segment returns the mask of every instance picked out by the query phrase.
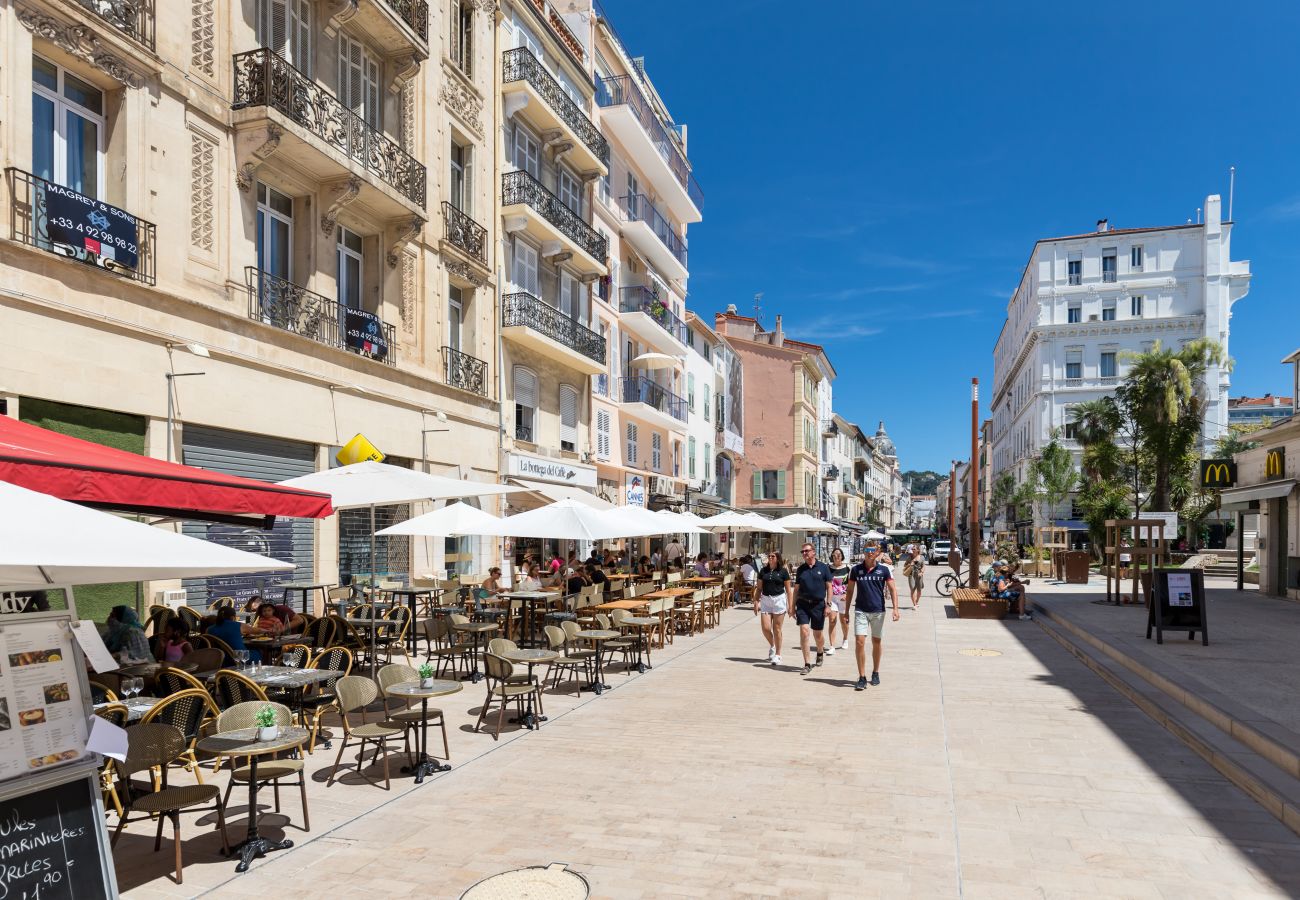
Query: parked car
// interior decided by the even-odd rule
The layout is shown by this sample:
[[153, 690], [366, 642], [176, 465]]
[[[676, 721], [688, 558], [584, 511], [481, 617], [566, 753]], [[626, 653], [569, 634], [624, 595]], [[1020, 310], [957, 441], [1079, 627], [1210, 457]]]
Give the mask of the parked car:
[[936, 540], [932, 545], [929, 554], [929, 562], [932, 564], [947, 564], [948, 559], [948, 555], [952, 547], [951, 541], [947, 540]]

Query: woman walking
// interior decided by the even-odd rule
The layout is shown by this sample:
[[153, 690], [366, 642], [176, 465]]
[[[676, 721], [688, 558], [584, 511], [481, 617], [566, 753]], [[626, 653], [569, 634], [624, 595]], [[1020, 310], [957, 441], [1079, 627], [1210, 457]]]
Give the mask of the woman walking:
[[760, 590], [754, 605], [755, 613], [761, 613], [761, 625], [763, 633], [769, 644], [768, 659], [771, 665], [776, 666], [781, 664], [782, 625], [790, 608], [792, 591], [790, 575], [777, 552], [768, 552], [766, 565], [758, 572]]
[[904, 567], [904, 573], [907, 577], [911, 594], [912, 608], [917, 610], [924, 585], [925, 556], [914, 545], [911, 549], [911, 559]]
[[837, 623], [840, 627], [842, 640], [838, 649], [846, 649], [849, 637], [849, 619], [846, 612], [845, 599], [850, 568], [846, 563], [843, 551], [837, 547], [831, 552], [830, 565], [833, 578], [830, 587], [826, 629], [826, 655], [833, 655], [836, 649], [834, 635]]

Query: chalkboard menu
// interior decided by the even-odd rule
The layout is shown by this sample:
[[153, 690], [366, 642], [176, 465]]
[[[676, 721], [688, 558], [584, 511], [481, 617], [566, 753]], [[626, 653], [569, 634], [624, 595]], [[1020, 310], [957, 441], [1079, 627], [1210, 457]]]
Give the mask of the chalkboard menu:
[[1163, 630], [1187, 631], [1189, 640], [1194, 638], [1197, 633], [1201, 634], [1203, 645], [1208, 645], [1208, 639], [1203, 571], [1198, 569], [1158, 569], [1154, 574], [1153, 599], [1149, 607], [1146, 637], [1150, 639], [1154, 629], [1158, 643], [1163, 643]]
[[48, 782], [27, 793], [0, 798], [0, 900], [112, 900], [116, 895], [106, 835], [98, 802], [96, 777], [93, 770], [68, 780]]

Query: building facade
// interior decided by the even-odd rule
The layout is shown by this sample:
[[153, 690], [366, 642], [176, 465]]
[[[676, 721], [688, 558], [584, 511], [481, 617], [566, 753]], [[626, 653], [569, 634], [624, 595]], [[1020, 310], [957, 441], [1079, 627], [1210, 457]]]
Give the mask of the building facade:
[[1278, 396], [1267, 394], [1262, 397], [1248, 397], [1230, 398], [1228, 402], [1229, 426], [1256, 425], [1267, 425], [1288, 418], [1294, 414], [1295, 406], [1295, 396]]

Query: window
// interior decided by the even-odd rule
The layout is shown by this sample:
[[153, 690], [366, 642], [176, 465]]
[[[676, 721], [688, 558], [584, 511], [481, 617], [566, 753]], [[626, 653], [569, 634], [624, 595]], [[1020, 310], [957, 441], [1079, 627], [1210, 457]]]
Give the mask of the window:
[[1132, 245], [1130, 252], [1130, 269], [1134, 272], [1142, 272], [1144, 265], [1144, 250], [1142, 245]]
[[594, 383], [594, 391], [601, 396], [609, 396], [609, 368], [612, 362], [610, 358], [616, 343], [609, 340], [607, 323], [603, 320], [598, 320], [598, 327], [602, 342], [607, 348], [607, 370], [595, 376]]
[[[597, 183], [597, 194], [599, 198], [606, 206], [610, 206], [611, 194], [610, 171], [608, 171], [600, 177]], [[613, 167], [611, 164], [610, 168], [611, 172]]]
[[811, 405], [815, 405], [815, 379], [806, 371], [802, 371], [803, 385], [803, 393], [805, 402]]
[[1073, 407], [1068, 406], [1063, 410], [1064, 414], [1065, 422], [1063, 433], [1066, 440], [1077, 440], [1077, 436], [1078, 426], [1074, 419]]
[[464, 317], [464, 307], [463, 294], [460, 288], [449, 284], [448, 289], [447, 346], [456, 351], [460, 352], [462, 344], [461, 340]]
[[1073, 302], [1068, 305], [1067, 312], [1067, 323], [1080, 323], [1082, 320], [1082, 306], [1080, 302]]
[[1117, 356], [1116, 351], [1103, 351], [1100, 355], [1100, 376], [1104, 378], [1112, 378], [1116, 376], [1117, 372], [1116, 362]]
[[784, 500], [786, 495], [786, 470], [755, 470], [753, 478], [753, 499], [758, 500]]
[[1082, 376], [1082, 350], [1066, 350], [1066, 373], [1065, 377], [1068, 379], [1080, 379]]
[[696, 478], [696, 440], [694, 436], [689, 436], [687, 444], [688, 466], [688, 477], [692, 479]]
[[1143, 296], [1139, 295], [1135, 295], [1130, 298], [1130, 316], [1136, 318], [1143, 317], [1144, 313], [1143, 308]]
[[651, 441], [651, 466], [652, 470], [658, 472], [662, 470], [662, 437], [660, 433], [656, 432], [652, 432]]
[[578, 320], [580, 316], [581, 308], [580, 290], [578, 282], [567, 270], [560, 269], [559, 309], [568, 318]]
[[703, 445], [702, 466], [702, 478], [707, 481], [710, 474], [715, 468], [712, 463], [712, 457], [711, 446], [708, 442]]
[[292, 282], [293, 271], [292, 260], [293, 232], [293, 203], [291, 198], [259, 182], [257, 188], [257, 265], [262, 272]]
[[595, 415], [596, 427], [596, 454], [598, 458], [608, 460], [611, 456], [611, 417], [609, 412], [605, 410], [597, 410]]
[[513, 243], [512, 266], [513, 270], [512, 279], [516, 290], [526, 292], [535, 296], [540, 294], [538, 271], [538, 254], [537, 249], [516, 237]]
[[450, 146], [450, 164], [449, 201], [452, 206], [468, 215], [472, 215], [472, 194], [471, 185], [472, 171], [471, 162], [472, 147], [458, 144], [453, 140]]
[[560, 428], [560, 445], [562, 450], [575, 451], [577, 439], [578, 405], [579, 398], [577, 388], [563, 383], [559, 388]]
[[311, 53], [311, 35], [312, 31], [311, 0], [262, 0], [262, 7], [260, 43], [287, 61], [308, 78], [312, 78]]
[[104, 105], [102, 92], [63, 69], [35, 55], [32, 62], [32, 95], [33, 111], [32, 134], [32, 164], [35, 175], [98, 200], [104, 177], [103, 135], [104, 131]]
[[537, 395], [537, 377], [532, 371], [520, 366], [515, 366], [513, 370], [513, 390], [515, 406], [515, 439], [532, 443], [535, 439]]
[[514, 157], [513, 161], [516, 169], [527, 172], [535, 178], [540, 179], [540, 163], [539, 146], [537, 138], [516, 120], [514, 139]]
[[360, 42], [340, 33], [339, 38], [339, 62], [338, 93], [340, 101], [374, 130], [380, 130], [382, 116], [379, 65]]
[[1081, 285], [1082, 263], [1082, 259], [1070, 259], [1068, 262], [1068, 285]]
[[636, 465], [638, 457], [637, 454], [637, 439], [638, 429], [636, 423], [629, 422], [626, 426], [626, 443], [625, 464], [630, 465]]
[[695, 411], [695, 377], [694, 373], [688, 373], [687, 378], [687, 395], [688, 411], [693, 414]]
[[340, 226], [337, 230], [337, 301], [341, 306], [356, 309], [362, 309], [362, 278], [363, 272], [362, 239], [360, 235]]
[[702, 414], [705, 422], [709, 422], [711, 417], [710, 387], [705, 383], [702, 387]]
[[461, 72], [468, 76], [473, 74], [472, 60], [473, 54], [473, 22], [474, 6], [471, 0], [451, 0], [450, 14], [451, 40], [451, 60]]
[[1116, 248], [1104, 248], [1102, 252], [1102, 278], [1103, 282], [1115, 282], [1117, 277], [1117, 252]]
[[1113, 299], [1103, 300], [1101, 317], [1102, 321], [1114, 321], [1116, 318], [1116, 301]]
[[580, 183], [567, 169], [560, 167], [557, 176], [557, 193], [563, 204], [576, 214], [581, 216], [583, 207]]

